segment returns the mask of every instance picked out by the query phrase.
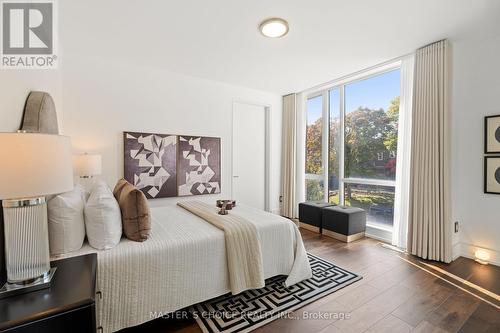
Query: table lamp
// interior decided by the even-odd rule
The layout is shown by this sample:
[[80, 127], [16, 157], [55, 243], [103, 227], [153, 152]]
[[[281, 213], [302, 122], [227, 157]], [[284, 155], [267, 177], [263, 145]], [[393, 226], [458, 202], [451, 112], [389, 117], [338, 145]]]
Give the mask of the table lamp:
[[73, 176], [71, 146], [70, 138], [65, 136], [45, 134], [25, 133], [0, 133], [0, 198], [3, 208], [7, 282], [0, 290], [0, 298], [15, 294], [37, 289], [48, 287], [54, 272], [50, 267], [46, 201], [45, 196], [69, 191], [73, 189]]
[[92, 178], [93, 176], [100, 175], [102, 170], [102, 164], [101, 155], [95, 154], [88, 154], [86, 153], [81, 155], [75, 155], [73, 160], [75, 175], [81, 178]]
[[95, 182], [93, 177], [101, 174], [102, 168], [102, 162], [101, 155], [95, 154], [88, 154], [87, 153], [80, 155], [74, 155], [73, 159], [73, 163], [74, 171], [75, 176], [79, 177], [77, 181], [84, 191], [85, 195], [88, 196], [94, 186]]

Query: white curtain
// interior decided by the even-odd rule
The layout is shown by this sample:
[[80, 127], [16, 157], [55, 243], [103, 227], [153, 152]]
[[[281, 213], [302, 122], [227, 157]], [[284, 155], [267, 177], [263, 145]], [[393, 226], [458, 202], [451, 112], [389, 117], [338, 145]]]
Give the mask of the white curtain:
[[450, 262], [451, 256], [450, 187], [450, 139], [448, 93], [448, 49], [447, 40], [431, 44], [416, 51], [415, 62], [413, 101], [410, 191], [410, 196], [407, 249], [410, 253], [426, 259]]
[[392, 237], [392, 244], [406, 250], [407, 240], [408, 220], [410, 192], [411, 139], [412, 105], [414, 70], [414, 55], [402, 58], [401, 69], [401, 82], [400, 101], [399, 116], [398, 139], [397, 163], [395, 196], [394, 219], [394, 223]]
[[281, 197], [282, 201], [281, 206], [281, 215], [287, 217], [292, 218], [296, 217], [295, 209], [296, 199], [296, 155], [297, 151], [296, 144], [297, 141], [296, 136], [297, 123], [296, 94], [290, 94], [283, 97], [282, 131], [282, 182]]
[[306, 149], [305, 145], [306, 131], [306, 99], [303, 93], [299, 93], [296, 98], [297, 116], [297, 121], [296, 128], [297, 132], [296, 141], [297, 152], [296, 157], [296, 195], [295, 212], [295, 216], [298, 217], [298, 204], [305, 201], [306, 196], [305, 183], [305, 153]]

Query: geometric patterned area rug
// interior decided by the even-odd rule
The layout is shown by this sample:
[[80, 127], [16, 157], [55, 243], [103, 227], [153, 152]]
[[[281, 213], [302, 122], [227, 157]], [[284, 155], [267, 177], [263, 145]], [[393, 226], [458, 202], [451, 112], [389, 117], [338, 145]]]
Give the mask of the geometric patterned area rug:
[[297, 309], [353, 283], [361, 279], [362, 277], [339, 267], [330, 262], [308, 253], [313, 274], [312, 278], [303, 281], [287, 288], [283, 287], [287, 276], [279, 276], [267, 279], [265, 288], [245, 291], [237, 295], [227, 294], [211, 300], [191, 306], [190, 311], [204, 333], [246, 333], [283, 316], [287, 313]]

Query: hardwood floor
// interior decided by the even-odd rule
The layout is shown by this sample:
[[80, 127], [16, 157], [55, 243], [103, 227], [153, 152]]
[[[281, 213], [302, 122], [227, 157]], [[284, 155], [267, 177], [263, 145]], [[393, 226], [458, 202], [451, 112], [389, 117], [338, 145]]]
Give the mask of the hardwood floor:
[[[254, 331], [258, 333], [278, 332], [293, 333], [384, 332], [500, 332], [500, 310], [439, 278], [442, 274], [433, 275], [403, 260], [400, 256], [416, 263], [421, 262], [411, 257], [382, 247], [379, 241], [367, 238], [347, 244], [305, 230], [301, 230], [307, 251], [333, 262], [337, 265], [364, 276], [362, 280], [295, 311], [287, 318], [276, 320]], [[482, 266], [469, 259], [461, 258], [449, 265], [432, 263], [437, 266], [498, 294], [500, 275], [500, 269], [494, 265]], [[168, 319], [160, 319], [123, 331], [128, 333], [133, 332], [202, 332], [193, 319], [172, 320]], [[323, 318], [310, 319], [311, 314]], [[487, 299], [492, 303], [498, 305], [498, 301]]]
[[477, 264], [474, 260], [462, 257], [456, 258], [456, 260], [449, 264], [437, 263], [433, 263], [437, 266], [459, 277], [471, 282], [496, 294], [500, 294], [500, 267], [493, 265], [483, 265]]

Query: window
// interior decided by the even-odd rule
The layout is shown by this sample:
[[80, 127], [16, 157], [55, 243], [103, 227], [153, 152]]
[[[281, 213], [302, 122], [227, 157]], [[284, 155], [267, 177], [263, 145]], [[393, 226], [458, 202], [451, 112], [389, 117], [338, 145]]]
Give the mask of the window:
[[394, 208], [395, 188], [391, 186], [383, 186], [348, 183], [345, 186], [345, 205], [361, 208], [365, 210], [367, 215], [367, 221], [373, 224], [385, 227], [392, 227], [394, 216]]
[[305, 171], [306, 193], [306, 200], [311, 201], [320, 201], [324, 199], [324, 179], [322, 143], [323, 139], [323, 117], [322, 112], [323, 106], [323, 99], [321, 95], [307, 99], [307, 115], [306, 138], [306, 156]]
[[[394, 199], [396, 170], [398, 127], [400, 84], [400, 69], [393, 67], [393, 69], [367, 78], [346, 83], [311, 95], [307, 101], [306, 184], [307, 200], [327, 200], [333, 203], [363, 208], [367, 213], [367, 224], [388, 228], [392, 227], [394, 214]], [[323, 122], [323, 118], [327, 123], [327, 127]]]
[[329, 118], [328, 163], [328, 202], [340, 204], [339, 183], [340, 174], [339, 169], [340, 164], [339, 161], [341, 151], [340, 147], [341, 143], [341, 131], [340, 124], [341, 126], [340, 103], [340, 89], [333, 89], [329, 91]]
[[345, 85], [345, 107], [346, 111], [345, 120], [345, 178], [381, 179], [395, 180], [396, 165], [388, 157], [391, 150], [395, 151], [397, 144], [397, 124], [399, 109], [400, 79], [400, 71], [396, 70]]

